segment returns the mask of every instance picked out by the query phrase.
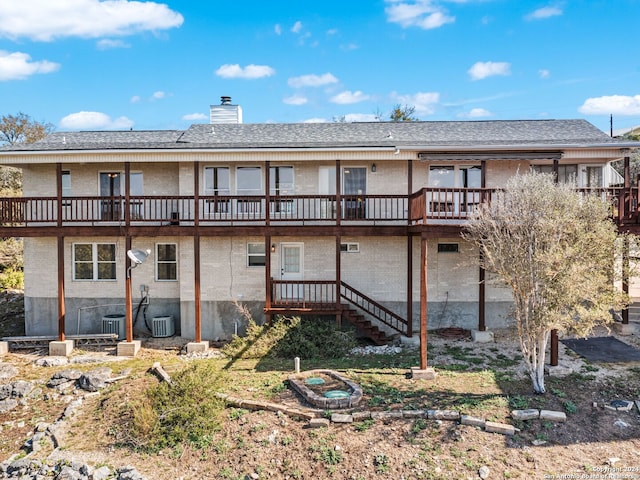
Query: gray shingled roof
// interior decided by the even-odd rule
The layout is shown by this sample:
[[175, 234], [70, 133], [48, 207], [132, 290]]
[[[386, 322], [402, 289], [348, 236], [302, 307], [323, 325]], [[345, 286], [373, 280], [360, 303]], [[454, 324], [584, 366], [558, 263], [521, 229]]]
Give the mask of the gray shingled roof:
[[239, 149], [280, 148], [323, 148], [396, 147], [409, 146], [428, 149], [438, 148], [457, 149], [485, 147], [523, 147], [537, 145], [550, 147], [585, 146], [599, 146], [629, 144], [612, 138], [585, 120], [504, 120], [498, 121], [387, 122], [354, 123], [244, 124], [196, 124], [186, 130], [148, 131], [129, 131], [55, 132], [39, 142], [4, 147], [1, 151], [28, 151], [154, 149]]

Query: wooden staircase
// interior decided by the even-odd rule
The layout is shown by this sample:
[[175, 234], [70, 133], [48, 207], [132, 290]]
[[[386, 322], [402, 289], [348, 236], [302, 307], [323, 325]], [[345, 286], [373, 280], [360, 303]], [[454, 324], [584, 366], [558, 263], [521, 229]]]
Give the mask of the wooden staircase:
[[380, 330], [377, 326], [373, 325], [371, 321], [367, 320], [364, 315], [354, 308], [347, 304], [342, 303], [342, 308], [341, 315], [344, 320], [346, 320], [357, 328], [364, 336], [368, 338], [377, 345], [386, 345], [389, 341], [389, 339], [384, 331]]

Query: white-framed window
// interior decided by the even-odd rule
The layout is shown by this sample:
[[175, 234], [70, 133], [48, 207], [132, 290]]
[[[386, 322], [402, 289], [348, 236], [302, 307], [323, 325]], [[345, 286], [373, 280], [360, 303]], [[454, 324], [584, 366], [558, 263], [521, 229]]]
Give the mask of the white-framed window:
[[204, 167], [204, 191], [205, 195], [230, 195], [230, 172], [229, 167], [224, 166], [224, 167], [217, 166], [215, 167]]
[[73, 280], [91, 280], [95, 281], [108, 280], [116, 280], [116, 245], [112, 243], [73, 243]]
[[464, 166], [442, 165], [431, 165], [429, 171], [428, 186], [435, 188], [469, 188], [474, 189], [481, 188], [481, 166]]
[[156, 281], [177, 281], [177, 244], [173, 243], [158, 243], [156, 246], [156, 253], [155, 257], [156, 263]]
[[360, 251], [359, 247], [359, 243], [355, 242], [347, 242], [345, 243], [341, 243], [340, 247], [340, 251], [344, 253], [359, 253]]
[[238, 195], [260, 195], [262, 192], [262, 173], [260, 167], [250, 167], [237, 167], [236, 172], [236, 191]]
[[266, 256], [265, 243], [247, 243], [247, 267], [264, 267], [266, 264]]
[[290, 195], [294, 193], [294, 166], [270, 166], [270, 195]]

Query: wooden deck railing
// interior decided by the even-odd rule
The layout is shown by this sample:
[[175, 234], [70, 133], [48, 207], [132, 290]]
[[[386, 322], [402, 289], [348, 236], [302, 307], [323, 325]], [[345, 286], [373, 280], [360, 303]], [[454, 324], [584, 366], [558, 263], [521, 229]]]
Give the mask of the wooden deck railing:
[[[127, 208], [130, 223], [138, 225], [194, 225], [195, 211], [199, 212], [198, 222], [202, 225], [270, 224], [295, 224], [334, 225], [339, 221], [347, 224], [394, 225], [463, 223], [478, 204], [491, 201], [495, 189], [423, 188], [411, 195], [300, 195], [270, 196], [245, 196], [219, 195], [198, 197], [197, 210], [194, 196], [131, 196], [128, 204], [123, 196], [109, 197], [92, 196], [63, 198], [59, 209], [57, 197], [22, 197], [0, 198], [0, 226], [76, 225], [124, 224]], [[640, 217], [638, 187], [626, 188], [616, 187], [604, 189], [578, 189], [582, 192], [598, 195], [611, 203], [613, 217], [621, 223], [637, 222]]]
[[411, 325], [408, 321], [373, 299], [344, 282], [340, 282], [339, 294], [337, 294], [336, 281], [326, 280], [280, 280], [270, 279], [270, 305], [272, 309], [285, 311], [290, 310], [295, 312], [306, 311], [317, 314], [324, 312], [336, 313], [341, 311], [340, 302], [344, 300], [385, 325], [405, 335], [412, 336]]

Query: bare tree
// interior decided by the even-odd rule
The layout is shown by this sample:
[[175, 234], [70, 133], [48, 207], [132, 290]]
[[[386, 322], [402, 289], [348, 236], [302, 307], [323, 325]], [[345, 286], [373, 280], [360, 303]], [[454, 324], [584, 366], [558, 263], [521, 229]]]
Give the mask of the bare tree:
[[53, 131], [55, 125], [48, 123], [42, 123], [34, 120], [28, 115], [21, 112], [16, 115], [6, 115], [0, 118], [0, 145], [4, 144], [31, 143], [41, 139]]
[[[31, 119], [29, 115], [19, 113], [15, 115], [7, 115], [0, 117], [0, 146], [21, 143], [31, 143], [41, 139], [53, 131], [54, 127], [51, 123], [42, 123]], [[23, 264], [23, 243], [21, 239], [5, 238], [0, 238], [0, 271], [15, 270], [21, 269]], [[13, 197], [22, 195], [22, 170], [12, 167], [0, 167], [0, 197]]]
[[[54, 130], [54, 125], [47, 123], [42, 123], [31, 119], [29, 115], [22, 113], [15, 115], [7, 115], [0, 117], [0, 146], [21, 143], [32, 143], [43, 138]], [[22, 182], [22, 175], [20, 170], [12, 167], [0, 167], [0, 195], [5, 196], [16, 196], [21, 194]]]
[[545, 354], [551, 330], [585, 336], [597, 325], [613, 322], [611, 311], [623, 308], [628, 304], [628, 296], [614, 286], [614, 267], [620, 237], [615, 226], [609, 217], [608, 205], [597, 196], [584, 196], [576, 192], [572, 185], [555, 183], [552, 175], [533, 172], [513, 177], [502, 190], [494, 195], [490, 203], [482, 204], [472, 215], [463, 237], [479, 247], [482, 266], [488, 271], [493, 272], [512, 290], [514, 304], [513, 311], [524, 359], [536, 393], [545, 393], [544, 374]]

